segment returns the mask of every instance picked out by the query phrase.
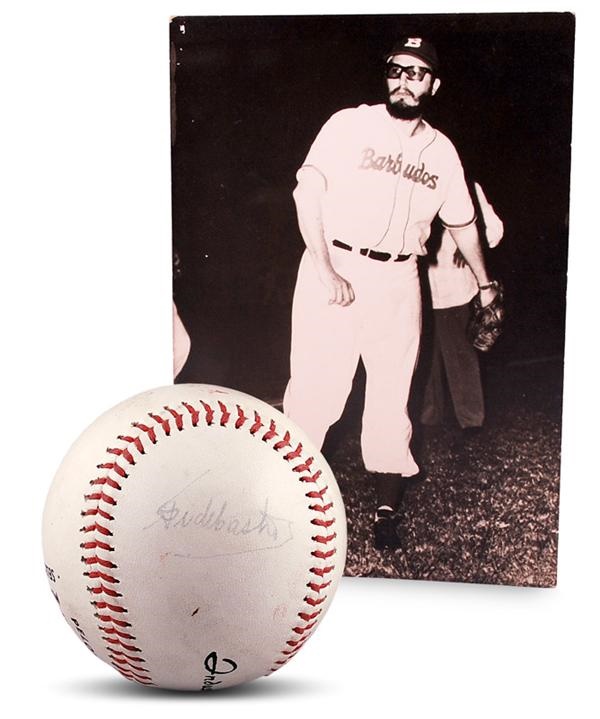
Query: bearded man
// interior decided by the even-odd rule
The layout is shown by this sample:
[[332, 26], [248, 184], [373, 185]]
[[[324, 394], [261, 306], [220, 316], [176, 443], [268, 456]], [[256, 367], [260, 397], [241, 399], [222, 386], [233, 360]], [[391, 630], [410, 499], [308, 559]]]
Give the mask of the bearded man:
[[298, 183], [294, 191], [299, 227], [306, 246], [298, 274], [292, 313], [291, 375], [284, 398], [284, 411], [305, 430], [320, 448], [329, 427], [341, 417], [360, 357], [367, 371], [361, 442], [364, 465], [377, 491], [377, 506], [374, 513], [374, 538], [377, 549], [400, 547], [396, 519], [406, 481], [420, 472], [410, 449], [412, 428], [406, 407], [419, 348], [421, 325], [421, 300], [416, 258], [424, 254], [432, 220], [439, 215], [478, 282], [482, 306], [490, 303], [497, 291], [487, 274], [475, 222], [476, 217], [458, 154], [450, 140], [423, 119], [424, 110], [440, 88], [438, 56], [434, 46], [422, 37], [404, 37], [394, 46], [385, 59], [386, 103], [344, 109], [334, 114], [320, 130], [296, 176]]

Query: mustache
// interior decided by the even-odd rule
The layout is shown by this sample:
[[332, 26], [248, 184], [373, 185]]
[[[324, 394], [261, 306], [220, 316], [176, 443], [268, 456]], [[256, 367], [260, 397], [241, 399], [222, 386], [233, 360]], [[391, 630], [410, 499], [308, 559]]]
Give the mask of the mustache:
[[405, 88], [401, 88], [399, 87], [389, 92], [389, 97], [391, 98], [396, 95], [403, 96], [403, 95], [407, 95], [414, 99], [415, 99], [415, 95], [409, 90]]

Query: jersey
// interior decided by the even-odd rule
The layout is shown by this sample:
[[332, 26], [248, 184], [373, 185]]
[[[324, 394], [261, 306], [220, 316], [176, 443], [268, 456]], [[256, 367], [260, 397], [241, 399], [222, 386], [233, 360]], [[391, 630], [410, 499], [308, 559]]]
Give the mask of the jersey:
[[391, 117], [384, 105], [363, 105], [338, 111], [322, 127], [296, 176], [300, 182], [303, 172], [315, 170], [323, 177], [326, 189], [323, 199], [322, 216], [325, 238], [329, 243], [335, 239], [353, 246], [397, 254], [424, 255], [432, 221], [437, 214], [447, 228], [461, 228], [475, 222], [475, 214], [459, 157], [452, 143], [444, 134], [422, 121], [423, 130], [408, 138], [400, 130], [400, 121]]

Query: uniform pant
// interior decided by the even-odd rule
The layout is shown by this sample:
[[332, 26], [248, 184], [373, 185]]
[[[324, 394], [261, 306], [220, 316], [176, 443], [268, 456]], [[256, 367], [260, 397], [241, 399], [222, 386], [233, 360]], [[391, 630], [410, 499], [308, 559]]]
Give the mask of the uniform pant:
[[403, 262], [380, 262], [340, 248], [331, 247], [330, 256], [335, 270], [353, 285], [356, 300], [347, 307], [328, 304], [328, 293], [318, 276], [310, 255], [306, 251], [301, 261], [294, 298], [292, 314], [291, 376], [284, 398], [284, 412], [302, 427], [317, 446], [321, 448], [328, 428], [340, 418], [351, 389], [359, 358], [362, 357], [366, 372], [365, 400], [362, 424], [361, 443], [364, 464], [368, 471], [412, 475], [419, 471], [409, 448], [412, 431], [407, 404], [418, 353], [421, 327], [421, 297], [415, 256]]
[[433, 342], [431, 367], [425, 388], [421, 419], [424, 424], [438, 424], [442, 422], [444, 406], [444, 391], [443, 376], [445, 372], [455, 414], [461, 428], [476, 427], [482, 426], [484, 419], [484, 403], [480, 372], [479, 359], [476, 351], [467, 339], [467, 327], [470, 316], [470, 306], [468, 304], [450, 308], [433, 310]]

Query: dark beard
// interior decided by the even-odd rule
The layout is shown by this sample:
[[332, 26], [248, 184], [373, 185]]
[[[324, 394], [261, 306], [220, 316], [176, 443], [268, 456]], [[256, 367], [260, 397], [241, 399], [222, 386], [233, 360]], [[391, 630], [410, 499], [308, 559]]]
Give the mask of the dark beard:
[[420, 100], [417, 106], [407, 106], [400, 103], [392, 102], [388, 94], [386, 102], [386, 107], [389, 114], [395, 119], [408, 120], [413, 120], [422, 116], [431, 102], [431, 95], [423, 95]]

